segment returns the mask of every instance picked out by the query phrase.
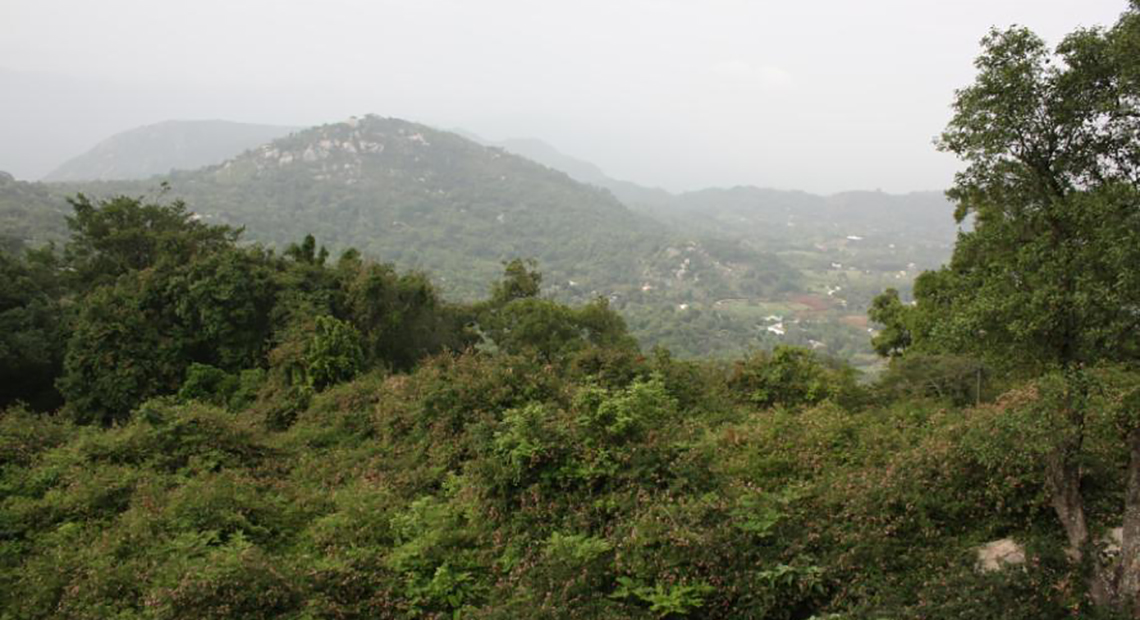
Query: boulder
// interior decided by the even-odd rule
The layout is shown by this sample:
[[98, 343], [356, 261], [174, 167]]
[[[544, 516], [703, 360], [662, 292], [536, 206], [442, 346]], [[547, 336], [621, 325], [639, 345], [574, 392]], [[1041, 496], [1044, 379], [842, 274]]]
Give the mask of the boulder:
[[1008, 566], [1024, 564], [1026, 557], [1024, 547], [1011, 538], [1005, 538], [986, 543], [977, 548], [977, 567], [979, 571], [985, 573], [1000, 570]]

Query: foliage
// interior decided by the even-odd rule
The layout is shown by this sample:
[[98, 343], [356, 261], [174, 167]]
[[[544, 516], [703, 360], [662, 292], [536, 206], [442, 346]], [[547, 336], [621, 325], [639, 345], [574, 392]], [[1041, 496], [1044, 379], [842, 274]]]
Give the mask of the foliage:
[[809, 350], [779, 345], [771, 353], [757, 352], [735, 364], [729, 386], [747, 401], [759, 407], [782, 406], [792, 408], [815, 404], [831, 399], [846, 405], [856, 404], [858, 389], [851, 369], [842, 365], [830, 366]]
[[230, 396], [237, 388], [235, 377], [218, 368], [206, 364], [192, 363], [187, 369], [185, 378], [178, 392], [178, 398], [183, 401], [196, 400], [212, 404], [216, 406], [224, 406]]
[[191, 363], [207, 364], [232, 373], [258, 364], [265, 354], [265, 344], [271, 329], [270, 317], [276, 292], [270, 258], [259, 251], [226, 250], [188, 264], [124, 274], [113, 284], [100, 287], [87, 294], [78, 310], [69, 339], [59, 388], [75, 413], [83, 420], [107, 423], [125, 419], [135, 405], [152, 396], [177, 392]]
[[475, 308], [478, 325], [484, 334], [499, 350], [510, 353], [534, 353], [550, 361], [567, 358], [591, 346], [609, 349], [635, 349], [638, 343], [628, 335], [625, 320], [610, 308], [604, 297], [578, 308], [570, 307], [551, 300], [536, 297], [541, 276], [531, 263], [529, 270], [522, 261], [514, 261], [505, 265], [504, 278], [493, 286], [490, 299]]
[[656, 584], [652, 587], [638, 585], [629, 577], [618, 577], [618, 587], [611, 596], [619, 599], [634, 598], [649, 605], [649, 610], [658, 617], [663, 618], [670, 616], [687, 616], [689, 612], [700, 608], [704, 603], [704, 597], [712, 591], [711, 586], [703, 583], [692, 585], [672, 585], [667, 587], [662, 584]]
[[[1065, 535], [1072, 557], [1083, 561], [1082, 575], [1093, 603], [1103, 609], [1126, 611], [1140, 594], [1140, 564], [1131, 558], [1140, 534], [1140, 446], [1137, 428], [1124, 426], [1114, 440], [1130, 448], [1122, 509], [1124, 553], [1117, 559], [1096, 553], [1096, 504], [1089, 489], [1097, 391], [1102, 389], [1095, 371], [1111, 364], [1134, 365], [1140, 358], [1135, 332], [1140, 323], [1140, 284], [1132, 267], [1140, 258], [1140, 154], [1135, 137], [1140, 129], [1140, 81], [1136, 80], [1140, 34], [1140, 4], [1133, 2], [1112, 28], [1075, 30], [1052, 53], [1041, 39], [1026, 28], [993, 29], [983, 40], [974, 83], [956, 92], [953, 117], [938, 144], [967, 163], [947, 195], [957, 202], [956, 219], [974, 218], [974, 230], [961, 233], [949, 265], [919, 276], [915, 284], [915, 306], [903, 308], [893, 290], [876, 299], [870, 316], [885, 325], [875, 345], [882, 355], [948, 354], [981, 361], [1007, 381], [1030, 380], [1038, 393], [1016, 430], [1045, 462], [1036, 472]], [[944, 366], [949, 357], [926, 357]], [[915, 369], [910, 362], [899, 371]]]
[[1023, 27], [991, 32], [984, 40], [975, 83], [957, 93], [954, 116], [939, 144], [968, 163], [948, 194], [959, 203], [956, 218], [975, 217], [974, 230], [961, 234], [949, 266], [921, 275], [915, 286], [916, 307], [902, 310], [889, 292], [876, 302], [875, 319], [887, 325], [879, 340], [884, 352], [905, 347], [909, 339], [916, 349], [974, 354], [1000, 368], [1030, 374], [1054, 367], [1136, 358], [1134, 308], [1140, 298], [1140, 287], [1129, 274], [1138, 257], [1140, 222], [1135, 208], [1140, 177], [1140, 159], [1123, 135], [1136, 131], [1135, 55], [1129, 53], [1138, 21], [1132, 10], [1110, 31], [1081, 30], [1070, 35], [1057, 49], [1056, 63], [1041, 39]]
[[948, 400], [958, 406], [989, 400], [995, 395], [986, 367], [974, 358], [949, 354], [925, 354], [915, 351], [892, 359], [887, 370], [881, 376], [876, 387], [891, 398], [929, 398], [941, 400]]
[[[1064, 617], [1081, 604], [1081, 586], [1048, 534], [1053, 522], [1040, 476], [1054, 431], [1028, 432], [1054, 396], [1049, 385], [1008, 394], [997, 403], [968, 411], [907, 402], [852, 413], [830, 403], [764, 410], [728, 399], [729, 381], [716, 365], [695, 374], [694, 363], [657, 358], [593, 357], [591, 373], [570, 375], [535, 357], [471, 352], [430, 357], [409, 374], [369, 373], [325, 389], [299, 404], [291, 425], [267, 426], [261, 412], [269, 395], [249, 409], [158, 399], [143, 403], [129, 421], [104, 429], [12, 409], [0, 417], [0, 605], [14, 617], [95, 616], [220, 617], [224, 615], [344, 617], [747, 617], [789, 619], [836, 613], [857, 617], [951, 617], [953, 611], [987, 617], [992, 599], [1018, 596], [1023, 606], [1000, 608], [1005, 618]], [[1086, 472], [1093, 509], [1109, 510], [1119, 490], [1111, 483], [1123, 455], [1112, 439], [1130, 393], [1124, 388], [1102, 391], [1105, 415], [1090, 419]], [[990, 579], [972, 574], [972, 547], [1013, 532], [1035, 541], [1041, 562]], [[184, 396], [209, 400], [229, 391], [209, 386], [233, 382], [233, 375], [194, 365], [183, 383]]]
[[23, 257], [0, 254], [0, 379], [0, 408], [8, 406], [16, 400], [22, 400], [40, 409], [47, 409], [60, 404], [53, 383], [62, 365], [63, 349], [66, 330], [66, 317], [60, 299], [60, 280], [56, 268], [57, 262], [49, 250], [29, 251]]
[[126, 273], [158, 266], [161, 262], [171, 264], [185, 264], [198, 256], [231, 246], [241, 232], [228, 227], [205, 224], [187, 209], [185, 203], [177, 201], [168, 204], [144, 203], [143, 199], [123, 196], [94, 202], [82, 193], [68, 200], [75, 213], [66, 219], [72, 235], [65, 249], [68, 262], [75, 270], [76, 282], [84, 288], [111, 282], [117, 277]]
[[491, 293], [491, 304], [504, 305], [516, 299], [533, 298], [539, 296], [542, 276], [537, 270], [537, 260], [524, 261], [517, 258], [504, 264], [504, 277], [493, 286]]
[[17, 255], [26, 249], [44, 245], [61, 244], [68, 238], [68, 228], [65, 220], [68, 210], [66, 202], [53, 196], [49, 188], [42, 184], [15, 180], [10, 174], [0, 171], [0, 253]]
[[399, 370], [408, 370], [421, 358], [443, 350], [461, 350], [474, 343], [476, 337], [467, 330], [467, 312], [463, 307], [443, 302], [436, 290], [422, 273], [399, 274], [389, 265], [379, 265], [362, 261], [348, 253], [337, 266], [337, 273], [342, 282], [344, 317], [362, 336], [361, 346], [367, 363], [371, 365], [386, 365]]
[[882, 325], [882, 329], [872, 337], [872, 346], [879, 355], [886, 357], [891, 357], [901, 354], [911, 343], [911, 337], [905, 322], [905, 307], [899, 297], [898, 290], [890, 288], [874, 299], [871, 306], [868, 310], [868, 315], [871, 320]]
[[[804, 348], [784, 346], [729, 362], [677, 360], [665, 349], [643, 356], [618, 309], [623, 300], [670, 281], [670, 301], [716, 291], [706, 308], [730, 307], [733, 293], [780, 290], [782, 263], [736, 272], [755, 255], [746, 245], [715, 248], [629, 234], [638, 220], [603, 194], [439, 132], [375, 118], [293, 136], [220, 167], [181, 176], [216, 216], [219, 201], [295, 240], [282, 252], [238, 244], [236, 230], [204, 224], [179, 203], [75, 198], [74, 236], [61, 261], [42, 251], [0, 263], [17, 284], [0, 289], [4, 373], [56, 371], [65, 408], [41, 415], [19, 404], [0, 411], [0, 616], [4, 618], [464, 618], [1058, 618], [1104, 614], [1084, 565], [1070, 561], [1056, 522], [1058, 464], [1071, 468], [1089, 524], [1112, 524], [1133, 492], [1118, 479], [1140, 434], [1134, 328], [1136, 299], [1132, 141], [1136, 8], [1111, 31], [1078, 31], [1060, 47], [1064, 67], [1046, 66], [1044, 47], [1024, 30], [995, 33], [985, 42], [977, 84], [960, 92], [943, 145], [968, 160], [953, 194], [977, 226], [962, 234], [951, 265], [919, 278], [912, 307], [894, 290], [873, 303], [872, 318], [884, 325], [875, 344], [892, 364], [874, 389], [858, 384], [852, 368]], [[414, 265], [503, 266], [504, 275], [482, 302], [447, 304], [422, 272], [402, 272], [346, 249], [334, 263], [305, 224], [322, 234], [336, 224]], [[978, 545], [1007, 536], [1025, 544], [1025, 564], [988, 575], [975, 570]], [[510, 241], [512, 254], [557, 260], [549, 281], [531, 263], [476, 249], [479, 235]], [[682, 324], [733, 326], [716, 310], [689, 313], [688, 302], [664, 308]], [[548, 249], [525, 234], [553, 226], [565, 235]], [[582, 305], [564, 305], [541, 288], [546, 280]], [[581, 262], [589, 278], [573, 283], [565, 265]], [[294, 160], [306, 175], [336, 175], [335, 184], [289, 173]], [[597, 254], [630, 258], [613, 274]], [[305, 203], [327, 206], [318, 218], [299, 216]], [[1102, 533], [1095, 525], [1078, 551], [1095, 547]], [[696, 288], [696, 268], [713, 281]], [[1057, 137], [1070, 151], [1044, 149]], [[504, 201], [500, 183], [519, 191]]]
[[334, 384], [349, 380], [360, 371], [364, 363], [364, 357], [360, 345], [361, 336], [352, 326], [328, 316], [318, 316], [316, 321], [313, 335], [305, 354], [308, 384], [318, 391]]
[[[334, 266], [326, 265], [327, 252], [310, 236], [280, 257], [260, 247], [236, 247], [237, 230], [200, 224], [180, 202], [161, 206], [123, 197], [94, 203], [81, 196], [75, 199], [74, 238], [68, 243], [62, 264], [47, 251], [30, 253], [26, 261], [4, 257], [4, 266], [22, 279], [34, 276], [44, 291], [29, 287], [13, 297], [4, 316], [13, 323], [13, 344], [4, 350], [27, 376], [27, 395], [43, 393], [52, 373], [76, 420], [109, 424], [126, 420], [133, 408], [150, 397], [182, 391], [182, 396], [233, 408], [247, 406], [263, 382], [260, 373], [272, 366], [276, 383], [267, 394], [290, 393], [286, 400], [298, 403], [306, 397], [294, 389], [301, 385], [319, 390], [373, 367], [409, 368], [421, 357], [446, 349], [460, 349], [473, 341], [464, 324], [465, 310], [439, 300], [432, 286], [419, 274], [397, 274], [390, 266], [371, 264], [350, 251]], [[59, 307], [66, 296], [75, 295], [74, 314], [64, 328]], [[287, 421], [293, 408], [287, 404], [270, 417]], [[36, 372], [49, 377], [31, 380]]]

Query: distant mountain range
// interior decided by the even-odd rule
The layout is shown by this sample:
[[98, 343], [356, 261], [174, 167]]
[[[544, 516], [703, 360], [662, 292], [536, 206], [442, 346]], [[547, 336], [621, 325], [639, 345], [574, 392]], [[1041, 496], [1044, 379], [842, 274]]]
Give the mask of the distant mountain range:
[[605, 174], [599, 167], [592, 163], [560, 152], [554, 147], [540, 140], [532, 138], [513, 138], [497, 141], [490, 141], [463, 130], [453, 130], [458, 134], [485, 145], [498, 147], [567, 174], [575, 180], [609, 190], [616, 197], [627, 205], [658, 205], [671, 201], [674, 195], [663, 189], [645, 187], [632, 182], [614, 179]]
[[218, 120], [198, 120], [194, 121], [168, 121], [141, 127], [117, 134], [97, 144], [90, 150], [65, 162], [44, 177], [44, 181], [79, 181], [144, 179], [176, 170], [191, 170], [220, 163], [246, 150], [266, 143], [296, 130], [292, 127], [240, 123]]
[[804, 344], [871, 365], [864, 309], [872, 296], [889, 285], [905, 290], [919, 270], [939, 264], [948, 256], [957, 228], [944, 197], [934, 192], [897, 196], [873, 192], [852, 192], [829, 196], [746, 187], [675, 194], [609, 178], [595, 165], [570, 157], [535, 139], [491, 142], [402, 120], [371, 116], [302, 130], [216, 121], [171, 121], [116, 135], [53, 173], [52, 178], [86, 181], [41, 183], [0, 182], [0, 220], [10, 237], [30, 242], [61, 238], [65, 196], [80, 191], [96, 196], [153, 194], [162, 183], [208, 221], [247, 226], [247, 238], [281, 247], [310, 233], [334, 251], [352, 246], [377, 259], [428, 272], [449, 296], [471, 299], [483, 295], [505, 261], [517, 257], [536, 257], [545, 276], [544, 292], [570, 302], [605, 296], [625, 315], [644, 345], [662, 344], [683, 355], [732, 354], [781, 342]]

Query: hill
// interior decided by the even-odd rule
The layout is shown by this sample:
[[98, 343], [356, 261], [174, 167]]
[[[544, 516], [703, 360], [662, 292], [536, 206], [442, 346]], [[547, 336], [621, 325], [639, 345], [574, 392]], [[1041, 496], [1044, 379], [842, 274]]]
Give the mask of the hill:
[[914, 278], [924, 270], [937, 268], [948, 260], [960, 227], [952, 217], [953, 208], [941, 192], [917, 192], [898, 196], [879, 192], [848, 192], [827, 196], [752, 187], [699, 190], [648, 203], [631, 202], [632, 208], [677, 229], [772, 254], [796, 269], [801, 278], [795, 283], [799, 293], [788, 298], [789, 304], [761, 306], [743, 300], [729, 300], [721, 304], [721, 312], [781, 318], [780, 326], [786, 330], [789, 316], [794, 321], [811, 321], [819, 326], [811, 331], [824, 334], [806, 343], [868, 367], [876, 362], [865, 346], [871, 329], [865, 315], [873, 297], [890, 287], [909, 297]]
[[809, 346], [869, 368], [878, 363], [869, 346], [866, 306], [881, 289], [894, 286], [908, 296], [911, 280], [922, 269], [943, 263], [957, 231], [944, 198], [935, 192], [897, 196], [876, 192], [852, 192], [829, 196], [749, 187], [701, 190], [678, 195], [607, 177], [597, 166], [565, 155], [538, 140], [510, 140], [494, 143], [401, 120], [370, 117], [300, 131], [212, 166], [139, 181], [52, 184], [58, 212], [64, 196], [82, 190], [95, 196], [151, 194], [164, 181], [206, 220], [249, 227], [251, 239], [281, 248], [311, 232], [334, 251], [355, 246], [369, 256], [428, 273], [448, 297], [476, 299], [511, 257], [535, 257], [545, 275], [544, 294], [576, 303], [603, 296], [628, 319], [632, 330], [645, 346], [663, 345], [682, 355], [731, 355], [784, 343]]
[[49, 242], [62, 242], [68, 237], [65, 216], [69, 211], [66, 202], [60, 197], [53, 194], [44, 184], [16, 180], [11, 174], [0, 171], [0, 251], [17, 251], [27, 246], [40, 245]]
[[646, 187], [629, 181], [620, 180], [610, 177], [600, 168], [591, 162], [568, 155], [560, 151], [555, 147], [541, 140], [533, 138], [511, 138], [498, 141], [490, 141], [468, 132], [457, 129], [456, 133], [487, 146], [498, 147], [536, 162], [548, 167], [565, 173], [575, 180], [609, 190], [615, 197], [628, 206], [664, 204], [674, 199], [674, 195], [663, 189]]
[[546, 276], [543, 292], [563, 301], [582, 302], [602, 295], [627, 317], [636, 336], [647, 346], [663, 345], [682, 355], [730, 355], [783, 343], [810, 346], [867, 368], [879, 363], [869, 347], [866, 309], [872, 297], [886, 287], [899, 288], [907, 297], [912, 279], [924, 268], [937, 267], [948, 257], [957, 230], [944, 197], [934, 191], [897, 196], [878, 192], [850, 192], [829, 196], [751, 187], [717, 188], [677, 194], [607, 177], [596, 165], [568, 156], [536, 139], [489, 142], [470, 134], [446, 132], [406, 121], [369, 117], [297, 132], [213, 166], [137, 181], [51, 185], [60, 213], [63, 196], [83, 190], [96, 196], [150, 194], [164, 181], [204, 219], [249, 227], [249, 238], [281, 248], [311, 232], [334, 251], [355, 246], [369, 256], [428, 273], [450, 298], [476, 299], [511, 257], [535, 257]]
[[[118, 197], [104, 203], [78, 198], [66, 259], [0, 256], [0, 445], [1, 603], [5, 618], [616, 618], [968, 618], [1009, 620], [1124, 617], [1094, 613], [1082, 583], [1088, 565], [1075, 561], [1050, 506], [1052, 443], [1077, 422], [1057, 423], [1047, 410], [1071, 403], [1059, 372], [1022, 383], [1017, 375], [983, 373], [975, 357], [910, 348], [875, 385], [859, 384], [852, 369], [803, 349], [783, 346], [728, 362], [679, 360], [662, 351], [641, 355], [621, 319], [601, 302], [572, 307], [540, 297], [535, 275], [518, 262], [475, 304], [447, 304], [422, 277], [348, 255], [333, 261], [309, 237], [280, 254], [238, 244], [238, 231], [209, 225], [183, 206]], [[1089, 414], [1080, 421], [1082, 496], [1107, 529], [1120, 520], [1122, 464], [1130, 457], [1119, 428], [1137, 395], [1138, 373], [1107, 365], [1085, 375]]]
[[188, 170], [219, 163], [249, 149], [271, 141], [296, 130], [290, 127], [242, 123], [218, 120], [177, 121], [173, 120], [142, 127], [119, 133], [104, 140], [88, 151], [67, 161], [45, 176], [46, 181], [71, 181], [143, 179], [175, 170]]
[[[647, 216], [632, 211], [604, 190], [577, 182], [565, 174], [497, 148], [484, 146], [455, 134], [401, 120], [370, 116], [298, 132], [240, 155], [224, 163], [192, 171], [179, 171], [145, 182], [111, 182], [55, 185], [60, 194], [82, 191], [98, 196], [148, 193], [163, 180], [205, 220], [248, 227], [250, 239], [281, 247], [311, 233], [335, 251], [354, 246], [371, 257], [428, 272], [450, 297], [475, 299], [502, 270], [502, 262], [517, 257], [535, 257], [545, 275], [544, 293], [569, 301], [585, 301], [602, 295], [629, 317], [635, 333], [648, 345], [665, 344], [691, 354], [748, 345], [748, 334], [763, 335], [752, 323], [723, 327], [692, 325], [699, 313], [678, 324], [673, 315], [724, 298], [775, 298], [794, 288], [798, 275], [778, 258], [732, 244], [706, 240], [677, 232]], [[723, 343], [708, 339], [709, 332], [724, 332]]]
[[692, 238], [701, 239], [704, 247], [718, 247], [723, 251], [757, 251], [795, 267], [799, 277], [791, 293], [762, 299], [723, 297], [709, 304], [687, 303], [688, 311], [712, 313], [716, 322], [706, 325], [717, 334], [732, 333], [732, 337], [755, 343], [757, 330], [762, 333], [765, 345], [787, 341], [829, 351], [866, 367], [877, 363], [866, 344], [868, 327], [865, 314], [872, 297], [886, 288], [896, 288], [908, 295], [913, 279], [924, 269], [937, 268], [948, 259], [959, 228], [952, 216], [953, 208], [941, 192], [916, 192], [897, 196], [877, 191], [851, 191], [824, 197], [804, 192], [752, 187], [712, 188], [678, 194], [608, 177], [599, 167], [563, 153], [538, 139], [515, 139], [493, 142], [472, 138], [516, 152], [585, 183], [605, 189], [630, 208]]
[[927, 191], [897, 195], [876, 191], [848, 191], [824, 197], [806, 192], [744, 186], [729, 188], [708, 188], [679, 194], [610, 177], [594, 164], [568, 155], [540, 140], [527, 138], [488, 141], [471, 134], [463, 134], [486, 145], [497, 146], [569, 175], [579, 181], [606, 189], [628, 207], [686, 234], [741, 242], [763, 252], [776, 253], [807, 268], [825, 268], [834, 263], [850, 262], [852, 258], [869, 270], [893, 272], [937, 267], [947, 259], [959, 228], [952, 218], [953, 208], [941, 192]]

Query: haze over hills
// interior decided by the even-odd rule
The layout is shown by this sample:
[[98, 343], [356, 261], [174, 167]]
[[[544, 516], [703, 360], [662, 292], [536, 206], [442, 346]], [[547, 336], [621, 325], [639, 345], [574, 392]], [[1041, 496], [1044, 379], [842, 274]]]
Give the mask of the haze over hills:
[[[672, 225], [705, 234], [739, 240], [751, 246], [776, 251], [799, 249], [806, 244], [823, 249], [842, 246], [897, 250], [896, 269], [913, 262], [924, 268], [935, 268], [947, 259], [959, 228], [953, 217], [953, 208], [941, 192], [918, 192], [900, 195], [861, 191], [841, 193], [825, 197], [806, 193], [746, 187], [726, 189], [714, 188], [678, 195], [667, 201], [634, 207]], [[888, 261], [878, 267], [892, 269]]]
[[[612, 178], [593, 163], [566, 154], [542, 140], [531, 138], [486, 139], [459, 128], [450, 132], [486, 146], [496, 147], [564, 173], [579, 182], [607, 189], [625, 205], [685, 231], [749, 239], [763, 238], [765, 243], [801, 242], [805, 234], [902, 235], [943, 246], [952, 241], [957, 227], [950, 216], [952, 209], [940, 192], [916, 192], [900, 195], [855, 190], [824, 197], [804, 192], [744, 186], [705, 189], [677, 194]], [[298, 129], [291, 127], [212, 120], [184, 121], [171, 120], [126, 131], [105, 139], [89, 151], [58, 166], [45, 181], [139, 180], [176, 170], [190, 170], [219, 163]]]
[[44, 181], [81, 181], [142, 179], [176, 170], [189, 170], [220, 163], [244, 151], [285, 135], [297, 129], [293, 127], [241, 123], [219, 120], [172, 121], [145, 126], [117, 134], [101, 142], [88, 151], [63, 163], [45, 176]]
[[850, 235], [894, 240], [904, 238], [930, 245], [934, 259], [922, 263], [931, 268], [947, 258], [958, 228], [952, 217], [953, 208], [941, 192], [931, 191], [898, 195], [875, 191], [850, 191], [824, 196], [799, 191], [741, 186], [676, 193], [610, 177], [595, 164], [563, 153], [551, 145], [535, 138], [518, 138], [490, 141], [467, 132], [458, 133], [484, 144], [499, 147], [565, 173], [579, 181], [607, 189], [626, 205], [682, 230], [772, 244], [802, 244], [805, 235]]
[[[563, 170], [578, 180], [605, 188], [630, 208], [687, 235], [705, 239], [706, 245], [725, 242], [775, 255], [799, 271], [798, 289], [815, 296], [799, 297], [810, 305], [748, 304], [744, 316], [774, 317], [808, 313], [817, 321], [820, 305], [832, 311], [831, 321], [845, 320], [851, 325], [865, 325], [862, 314], [874, 295], [888, 287], [897, 288], [907, 295], [913, 278], [923, 270], [936, 268], [948, 260], [960, 226], [953, 218], [953, 207], [942, 192], [928, 191], [897, 195], [876, 191], [850, 191], [824, 196], [804, 192], [745, 186], [714, 188], [676, 194], [609, 177], [592, 163], [571, 157], [536, 139], [511, 139], [492, 143], [554, 168]], [[722, 299], [717, 311], [725, 314], [735, 310]], [[784, 332], [788, 326], [769, 322], [764, 328]]]
[[663, 189], [646, 187], [629, 181], [615, 179], [609, 176], [593, 163], [565, 154], [553, 146], [541, 140], [533, 138], [510, 138], [498, 141], [492, 141], [462, 130], [454, 130], [459, 134], [472, 140], [488, 146], [495, 146], [542, 164], [550, 168], [561, 171], [578, 181], [607, 189], [628, 206], [639, 205], [658, 205], [670, 201], [675, 195]]
[[[264, 241], [282, 244], [310, 232], [334, 248], [355, 247], [372, 255], [437, 274], [453, 294], [478, 295], [500, 270], [501, 261], [518, 256], [536, 257], [547, 271], [553, 288], [574, 295], [610, 294], [616, 280], [665, 279], [667, 268], [656, 265], [655, 255], [666, 250], [673, 238], [667, 228], [629, 210], [605, 192], [574, 181], [566, 175], [497, 149], [484, 147], [453, 134], [406, 121], [371, 116], [299, 132], [237, 157], [219, 166], [169, 176], [173, 188], [205, 215], [275, 232]], [[600, 255], [612, 263], [603, 270], [594, 270], [593, 260]], [[619, 257], [629, 258], [620, 266], [612, 262]]]

